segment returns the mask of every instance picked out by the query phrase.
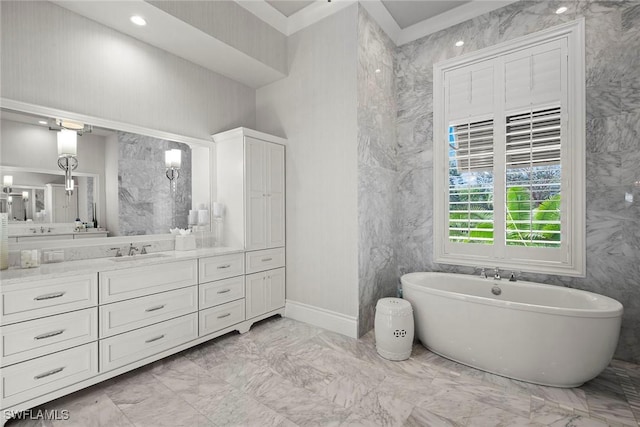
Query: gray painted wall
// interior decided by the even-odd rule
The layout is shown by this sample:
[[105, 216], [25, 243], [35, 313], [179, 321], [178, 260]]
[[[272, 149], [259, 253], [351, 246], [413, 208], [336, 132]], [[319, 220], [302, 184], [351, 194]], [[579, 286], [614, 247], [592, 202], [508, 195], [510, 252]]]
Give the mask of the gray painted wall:
[[288, 141], [286, 153], [287, 279], [287, 299], [337, 312], [349, 316], [357, 317], [358, 290], [357, 141], [357, 6], [354, 5], [288, 37], [289, 74], [287, 78], [257, 90], [257, 122], [258, 130], [286, 137]]
[[359, 317], [358, 327], [360, 336], [373, 328], [376, 302], [381, 297], [396, 296], [397, 286], [397, 263], [395, 242], [397, 234], [396, 190], [397, 180], [397, 145], [395, 127], [395, 120], [397, 113], [394, 68], [394, 44], [363, 8], [359, 6], [358, 21], [358, 71], [357, 88], [358, 110], [358, 245]]
[[[519, 2], [423, 38], [398, 48], [396, 68], [398, 99], [398, 114], [397, 118], [399, 191], [398, 210], [401, 232], [396, 246], [401, 271], [453, 271], [471, 273], [469, 269], [436, 264], [433, 260], [432, 205], [432, 163], [433, 63], [584, 16], [586, 20], [587, 116], [587, 277], [583, 279], [523, 273], [523, 279], [589, 290], [612, 297], [622, 302], [625, 308], [621, 337], [615, 358], [640, 363], [640, 353], [640, 189], [632, 184], [638, 177], [637, 166], [640, 161], [640, 40], [640, 3], [636, 1], [606, 2], [569, 2], [570, 10], [562, 15], [554, 14], [559, 2], [528, 2]], [[635, 194], [634, 203], [625, 202], [625, 192]], [[453, 43], [462, 38], [466, 44], [461, 48], [455, 47]]]
[[2, 97], [193, 137], [209, 139], [210, 134], [240, 126], [255, 127], [255, 90], [90, 20], [51, 3], [42, 1], [1, 1], [1, 10], [1, 87]]

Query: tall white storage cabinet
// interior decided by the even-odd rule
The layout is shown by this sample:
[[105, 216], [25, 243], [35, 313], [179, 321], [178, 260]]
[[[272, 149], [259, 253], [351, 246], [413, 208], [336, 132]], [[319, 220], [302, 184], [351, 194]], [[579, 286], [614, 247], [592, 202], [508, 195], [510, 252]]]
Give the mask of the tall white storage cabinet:
[[285, 152], [286, 140], [260, 132], [245, 128], [239, 128], [213, 135], [216, 146], [217, 201], [225, 205], [224, 230], [224, 245], [229, 246], [243, 246], [246, 250], [247, 273], [253, 276], [247, 276], [245, 293], [247, 320], [273, 312], [281, 311], [285, 301]]

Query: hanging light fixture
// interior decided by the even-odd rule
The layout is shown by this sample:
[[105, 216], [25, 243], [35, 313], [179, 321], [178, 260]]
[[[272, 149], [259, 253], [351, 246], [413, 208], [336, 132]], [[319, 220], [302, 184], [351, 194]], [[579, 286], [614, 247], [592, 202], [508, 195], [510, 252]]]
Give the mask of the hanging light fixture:
[[76, 131], [66, 129], [62, 128], [57, 134], [58, 152], [58, 165], [65, 173], [65, 189], [68, 196], [73, 195], [74, 183], [72, 176], [72, 171], [76, 169], [78, 165], [77, 154], [77, 137], [78, 135]]
[[2, 191], [7, 194], [10, 194], [12, 190], [13, 180], [13, 176], [9, 175], [5, 175], [3, 178], [3, 186]]
[[166, 176], [170, 181], [172, 191], [176, 192], [176, 181], [179, 176], [179, 171], [181, 167], [181, 158], [182, 152], [178, 149], [173, 149], [165, 151], [165, 156]]

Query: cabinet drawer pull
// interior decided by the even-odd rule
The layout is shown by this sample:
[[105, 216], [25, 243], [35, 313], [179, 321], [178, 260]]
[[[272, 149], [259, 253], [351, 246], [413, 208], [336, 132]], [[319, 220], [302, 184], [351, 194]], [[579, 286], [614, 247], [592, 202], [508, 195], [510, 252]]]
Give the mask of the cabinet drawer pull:
[[62, 291], [64, 292], [59, 292], [42, 295], [35, 297], [34, 300], [38, 301], [51, 299], [61, 297], [67, 292]]
[[152, 307], [146, 309], [145, 312], [150, 312], [154, 311], [159, 310], [165, 307], [165, 304], [161, 304], [163, 305], [160, 305]]
[[33, 338], [36, 340], [44, 339], [48, 338], [62, 334], [65, 330], [66, 329], [63, 329], [59, 330], [43, 334], [39, 335]]
[[228, 317], [232, 314], [230, 313], [226, 313], [226, 314], [218, 316], [216, 317], [219, 319], [226, 318], [224, 317]]
[[268, 258], [262, 258], [261, 261], [263, 262], [272, 261], [272, 258], [270, 257]]
[[231, 267], [231, 265], [230, 264], [226, 264], [224, 265], [218, 266], [217, 269], [225, 269]]
[[161, 339], [165, 337], [165, 336], [163, 333], [162, 335], [146, 340], [145, 343], [150, 343]]
[[227, 293], [231, 291], [231, 289], [225, 289], [223, 290], [217, 291], [217, 294], [222, 294]]
[[34, 376], [34, 379], [37, 380], [41, 379], [60, 372], [64, 370], [66, 368], [64, 367], [60, 367], [38, 375]]

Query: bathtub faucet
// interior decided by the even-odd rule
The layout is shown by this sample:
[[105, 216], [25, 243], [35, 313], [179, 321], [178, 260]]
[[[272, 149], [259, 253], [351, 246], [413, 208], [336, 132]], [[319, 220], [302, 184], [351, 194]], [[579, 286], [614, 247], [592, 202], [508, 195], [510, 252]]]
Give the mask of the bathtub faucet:
[[501, 280], [500, 270], [499, 267], [495, 267], [494, 272], [494, 280]]

